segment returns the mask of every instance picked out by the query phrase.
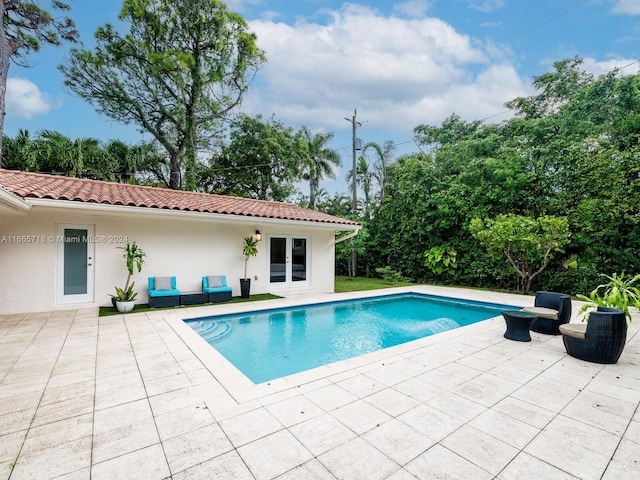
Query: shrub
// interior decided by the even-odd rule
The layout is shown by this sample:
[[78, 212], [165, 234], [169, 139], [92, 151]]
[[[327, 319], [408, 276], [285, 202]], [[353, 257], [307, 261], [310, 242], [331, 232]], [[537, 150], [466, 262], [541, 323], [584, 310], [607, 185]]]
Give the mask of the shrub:
[[376, 272], [382, 276], [383, 280], [390, 283], [395, 283], [408, 282], [409, 280], [408, 278], [404, 277], [401, 273], [394, 270], [389, 266], [376, 268]]

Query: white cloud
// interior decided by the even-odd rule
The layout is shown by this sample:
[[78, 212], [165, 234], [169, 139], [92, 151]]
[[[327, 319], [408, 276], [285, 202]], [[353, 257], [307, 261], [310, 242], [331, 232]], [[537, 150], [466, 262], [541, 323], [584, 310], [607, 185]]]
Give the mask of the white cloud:
[[[257, 33], [259, 46], [266, 51], [267, 60], [242, 108], [249, 113], [274, 114], [285, 123], [295, 128], [301, 125], [321, 125], [327, 130], [345, 130], [346, 124], [343, 118], [352, 114], [354, 106], [358, 108], [359, 118], [367, 122], [366, 129], [377, 129], [410, 138], [413, 128], [420, 123], [439, 124], [454, 111], [469, 121], [504, 111], [503, 103], [526, 92], [527, 88], [507, 60], [508, 54], [495, 45], [481, 45], [468, 36], [460, 34], [448, 23], [435, 18], [409, 19], [387, 16], [367, 7], [347, 5], [342, 10], [329, 12], [331, 20], [324, 25], [300, 21], [293, 26], [264, 20], [251, 22], [251, 29]], [[499, 65], [491, 65], [493, 59]]]
[[394, 6], [394, 11], [399, 14], [405, 16], [413, 18], [421, 18], [425, 16], [427, 12], [431, 5], [431, 2], [428, 0], [411, 0], [403, 3], [398, 4]]
[[26, 79], [15, 77], [7, 78], [7, 84], [5, 100], [7, 116], [12, 117], [29, 119], [35, 116], [48, 113], [52, 107], [45, 95], [41, 92], [36, 84]]
[[505, 5], [505, 0], [472, 0], [469, 2], [469, 6], [474, 9], [484, 12], [491, 12], [497, 10], [501, 8]]
[[[582, 70], [586, 71], [595, 75], [601, 75], [609, 72], [615, 69], [615, 68], [622, 69], [620, 73], [624, 75], [633, 74], [637, 71], [639, 67], [635, 59], [613, 59], [605, 61], [598, 61], [592, 58], [588, 57], [583, 59], [583, 62], [581, 66]], [[630, 68], [622, 68], [628, 66]]]
[[614, 5], [612, 9], [612, 13], [623, 14], [640, 15], [640, 2], [637, 0], [617, 0]]

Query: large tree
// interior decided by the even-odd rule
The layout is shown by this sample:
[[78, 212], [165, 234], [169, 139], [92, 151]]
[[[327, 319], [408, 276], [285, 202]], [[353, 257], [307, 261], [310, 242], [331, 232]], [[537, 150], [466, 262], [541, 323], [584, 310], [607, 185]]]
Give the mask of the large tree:
[[[39, 6], [37, 2], [25, 0], [0, 0], [0, 11], [3, 20], [0, 29], [0, 169], [2, 165], [2, 136], [4, 124], [6, 88], [9, 68], [11, 61], [23, 66], [27, 65], [26, 61], [29, 53], [39, 51], [42, 44], [59, 45], [63, 41], [76, 41], [78, 33], [72, 20], [67, 17], [53, 18], [50, 13]], [[69, 5], [58, 0], [51, 0], [52, 8], [65, 11], [70, 9]]]
[[212, 157], [208, 167], [201, 166], [198, 190], [213, 193], [240, 196], [265, 200], [283, 201], [289, 198], [295, 191], [294, 182], [301, 180], [301, 166], [307, 151], [303, 137], [273, 118], [265, 121], [260, 115], [253, 117], [245, 115], [240, 115], [231, 123], [230, 142], [222, 147], [220, 152]]
[[[255, 73], [264, 61], [263, 52], [256, 46], [256, 37], [241, 16], [231, 12], [219, 0], [125, 0], [119, 18], [129, 25], [129, 33], [122, 33], [109, 24], [99, 28], [95, 35], [97, 42], [95, 50], [73, 49], [66, 63], [60, 67], [66, 78], [65, 84], [75, 93], [95, 106], [100, 113], [126, 124], [135, 124], [152, 135], [168, 153], [170, 165], [170, 188], [195, 189], [197, 149], [205, 147], [220, 121], [239, 105]], [[184, 169], [186, 178], [183, 183], [181, 174]]]

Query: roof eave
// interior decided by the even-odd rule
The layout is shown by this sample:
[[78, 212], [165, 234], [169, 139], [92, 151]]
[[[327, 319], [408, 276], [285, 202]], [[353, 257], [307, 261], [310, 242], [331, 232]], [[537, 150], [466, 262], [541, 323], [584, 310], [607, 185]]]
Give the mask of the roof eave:
[[73, 209], [94, 212], [103, 212], [112, 214], [154, 216], [188, 218], [204, 220], [212, 219], [225, 220], [230, 220], [241, 223], [251, 223], [287, 225], [304, 225], [305, 227], [329, 229], [340, 231], [356, 231], [361, 229], [361, 225], [355, 225], [318, 221], [286, 219], [270, 217], [215, 213], [142, 207], [134, 206], [104, 204], [53, 199], [28, 198], [29, 206], [40, 207]]
[[6, 191], [4, 188], [0, 187], [0, 205], [7, 208], [12, 211], [24, 214], [28, 213], [31, 210], [32, 206], [31, 204], [16, 196]]

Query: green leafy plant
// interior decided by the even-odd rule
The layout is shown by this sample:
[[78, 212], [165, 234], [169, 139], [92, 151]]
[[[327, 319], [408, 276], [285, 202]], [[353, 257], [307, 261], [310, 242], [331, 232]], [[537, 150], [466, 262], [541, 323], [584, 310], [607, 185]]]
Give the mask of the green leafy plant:
[[389, 283], [397, 283], [406, 282], [409, 280], [400, 273], [394, 270], [389, 266], [382, 267], [376, 268], [376, 272], [382, 276], [383, 280]]
[[247, 269], [248, 261], [251, 256], [256, 256], [258, 252], [257, 245], [257, 240], [251, 236], [249, 237], [245, 237], [242, 252], [245, 257], [244, 279], [247, 279]]
[[117, 300], [115, 301], [120, 301], [124, 302], [135, 301], [137, 297], [137, 292], [132, 291], [136, 282], [131, 282], [131, 283], [126, 290], [115, 286], [116, 294], [111, 296]]
[[634, 307], [640, 310], [640, 289], [633, 285], [640, 281], [640, 274], [630, 277], [623, 272], [619, 275], [614, 272], [611, 276], [603, 274], [610, 282], [599, 285], [588, 296], [577, 294], [577, 298], [586, 302], [579, 311], [578, 314], [584, 314], [583, 321], [585, 321], [588, 317], [587, 313], [591, 310], [600, 306], [616, 308], [623, 311], [628, 319], [631, 320], [631, 315], [628, 307]]
[[134, 282], [129, 283], [136, 267], [139, 274], [145, 261], [146, 254], [142, 249], [137, 246], [136, 242], [131, 242], [122, 247], [116, 247], [124, 251], [123, 255], [126, 261], [126, 265], [128, 274], [124, 288], [115, 287], [116, 294], [111, 296], [117, 300], [125, 302], [134, 301], [137, 297], [137, 292], [133, 292]]
[[570, 233], [567, 219], [563, 217], [543, 216], [535, 218], [510, 214], [499, 215], [494, 219], [473, 218], [468, 226], [471, 233], [489, 253], [495, 259], [506, 257], [508, 261], [521, 278], [523, 293], [528, 293], [531, 289], [533, 280], [544, 271], [556, 252], [564, 252], [564, 246], [570, 243]]
[[436, 246], [427, 251], [424, 252], [424, 265], [430, 269], [435, 274], [440, 275], [444, 273], [450, 275], [454, 274], [457, 267], [457, 253], [454, 248], [445, 246]]

